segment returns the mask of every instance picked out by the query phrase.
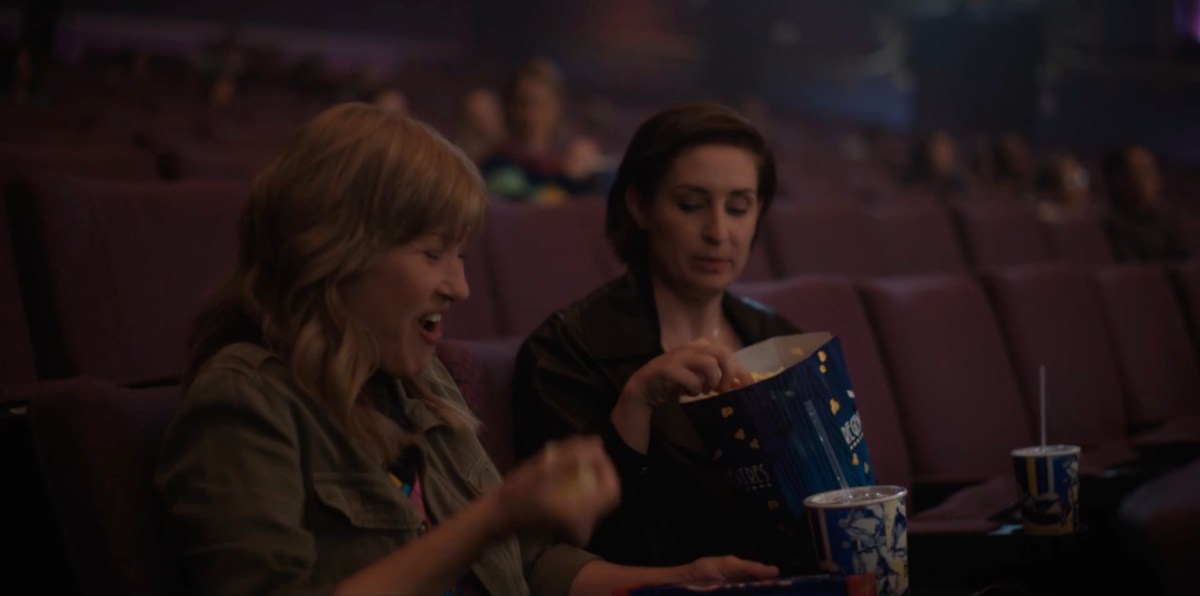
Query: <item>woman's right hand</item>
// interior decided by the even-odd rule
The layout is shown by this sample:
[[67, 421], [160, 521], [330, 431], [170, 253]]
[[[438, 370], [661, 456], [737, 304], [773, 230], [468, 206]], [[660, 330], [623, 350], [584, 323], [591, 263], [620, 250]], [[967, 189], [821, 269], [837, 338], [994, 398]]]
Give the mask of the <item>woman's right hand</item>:
[[652, 409], [685, 396], [706, 394], [712, 392], [722, 393], [753, 382], [750, 375], [737, 361], [732, 352], [727, 348], [702, 338], [690, 342], [654, 358], [631, 376], [625, 386], [619, 399], [626, 408], [640, 406]]
[[494, 495], [508, 532], [550, 532], [578, 545], [586, 545], [598, 520], [617, 506], [620, 496], [620, 484], [614, 467], [598, 437], [581, 436], [547, 444], [543, 450], [510, 473]]

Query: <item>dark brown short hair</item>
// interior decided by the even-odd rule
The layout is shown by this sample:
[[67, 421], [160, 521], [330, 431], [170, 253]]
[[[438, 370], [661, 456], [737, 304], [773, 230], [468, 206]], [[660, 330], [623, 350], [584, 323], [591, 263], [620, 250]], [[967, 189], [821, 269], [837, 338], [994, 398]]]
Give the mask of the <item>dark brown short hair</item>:
[[758, 195], [761, 207], [754, 237], [757, 241], [759, 226], [776, 192], [777, 182], [775, 160], [761, 133], [744, 117], [729, 107], [713, 103], [696, 103], [673, 108], [658, 113], [643, 123], [635, 133], [625, 153], [608, 196], [605, 233], [617, 257], [628, 266], [645, 266], [647, 259], [647, 241], [645, 231], [639, 228], [630, 213], [624, 196], [631, 188], [642, 202], [653, 198], [662, 179], [670, 169], [677, 157], [686, 150], [701, 145], [726, 145], [744, 148], [756, 157], [758, 168]]

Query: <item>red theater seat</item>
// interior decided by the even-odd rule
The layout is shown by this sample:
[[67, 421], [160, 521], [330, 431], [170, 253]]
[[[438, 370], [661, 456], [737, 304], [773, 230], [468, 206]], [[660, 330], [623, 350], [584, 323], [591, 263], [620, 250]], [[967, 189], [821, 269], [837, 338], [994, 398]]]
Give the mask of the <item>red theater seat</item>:
[[502, 334], [507, 335], [524, 335], [531, 331], [553, 312], [573, 302], [622, 272], [604, 236], [605, 202], [597, 199], [580, 199], [553, 207], [546, 207], [495, 202], [490, 206], [482, 249], [495, 290], [496, 307], [500, 315]]
[[10, 233], [7, 211], [4, 204], [0, 202], [0, 385], [27, 383], [38, 379], [23, 300], [20, 290], [18, 273]]
[[764, 225], [769, 231], [770, 246], [781, 277], [815, 274], [860, 275], [874, 275], [882, 273], [883, 265], [873, 220], [864, 207], [852, 202], [839, 203], [780, 203], [772, 206]]
[[248, 192], [244, 184], [228, 182], [112, 182], [46, 176], [35, 178], [23, 210], [18, 256], [39, 369], [45, 379], [87, 374], [119, 382], [139, 382], [176, 376], [182, 364], [189, 325], [213, 290], [233, 268], [237, 247], [236, 229]]
[[15, 177], [23, 177], [39, 170], [44, 170], [88, 177], [115, 180], [151, 180], [157, 177], [152, 155], [128, 145], [122, 145], [58, 146], [24, 147], [0, 145], [0, 180], [8, 181]]
[[1125, 392], [1127, 416], [1133, 430], [1155, 429], [1153, 436], [1160, 440], [1173, 433], [1181, 442], [1200, 442], [1200, 369], [1180, 310], [1163, 267], [1155, 265], [1107, 266], [1095, 272]]
[[998, 200], [992, 201], [981, 200], [964, 202], [955, 205], [954, 212], [973, 265], [977, 268], [1018, 265], [1051, 261], [1052, 255], [1041, 225], [1034, 212], [1022, 205]]
[[492, 341], [447, 341], [440, 344], [437, 349], [438, 358], [445, 365], [460, 388], [467, 404], [482, 423], [479, 439], [501, 473], [505, 473], [513, 467], [514, 459], [512, 415], [512, 382], [515, 369], [516, 356], [520, 343], [519, 337]]
[[1116, 361], [1105, 330], [1104, 314], [1094, 287], [1086, 271], [1066, 265], [1050, 264], [995, 270], [985, 277], [1021, 381], [1031, 425], [1037, 428], [1039, 410], [1039, 366], [1046, 369], [1046, 392], [1047, 440], [1051, 443], [1080, 445], [1085, 450], [1080, 466], [1095, 472], [1133, 462], [1137, 456], [1126, 440], [1127, 427], [1123, 399]]
[[1104, 265], [1113, 263], [1114, 259], [1111, 247], [1099, 218], [1093, 215], [1042, 220], [1045, 234], [1054, 255], [1059, 259], [1082, 265]]
[[1197, 351], [1197, 359], [1200, 360], [1200, 257], [1171, 267], [1172, 279], [1175, 285], [1177, 295], [1184, 308], [1183, 313], [1189, 322], [1192, 333], [1193, 346]]
[[878, 208], [874, 212], [876, 231], [883, 263], [883, 273], [891, 275], [911, 275], [937, 273], [966, 273], [967, 265], [951, 222], [943, 210], [934, 206], [911, 204], [895, 204]]
[[193, 147], [179, 148], [160, 155], [159, 166], [164, 178], [189, 180], [204, 179], [239, 180], [250, 182], [269, 162], [275, 152], [274, 147], [262, 146], [247, 146], [249, 147], [225, 148]]
[[1001, 332], [982, 289], [972, 279], [958, 275], [865, 281], [860, 287], [887, 362], [917, 481], [981, 482], [998, 476], [1012, 477], [1010, 450], [1032, 444], [1033, 434]]
[[165, 527], [164, 516], [153, 485], [153, 476], [162, 436], [181, 397], [178, 386], [143, 389], [120, 388], [97, 379], [81, 378], [42, 384], [28, 392], [30, 425], [41, 468], [82, 594], [185, 594], [179, 567]]

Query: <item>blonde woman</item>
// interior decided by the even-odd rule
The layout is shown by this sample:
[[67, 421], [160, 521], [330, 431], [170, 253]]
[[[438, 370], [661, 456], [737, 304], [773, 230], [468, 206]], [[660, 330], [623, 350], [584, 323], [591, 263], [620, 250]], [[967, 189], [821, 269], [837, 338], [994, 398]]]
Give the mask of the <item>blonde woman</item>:
[[302, 591], [375, 594], [607, 594], [618, 586], [686, 580], [761, 578], [777, 574], [776, 569], [730, 557], [704, 559], [674, 568], [633, 568], [611, 565], [572, 545], [586, 542], [597, 519], [617, 504], [620, 486], [599, 442], [584, 438], [555, 443], [502, 480], [475, 437], [477, 422], [434, 353], [444, 317], [468, 294], [460, 254], [481, 226], [486, 200], [478, 174], [465, 157], [429, 128], [403, 116], [361, 103], [333, 107], [309, 123], [256, 179], [241, 227], [241, 254], [233, 275], [195, 325], [184, 401], [166, 435], [156, 480], [177, 537], [189, 583], [198, 594], [253, 594]]

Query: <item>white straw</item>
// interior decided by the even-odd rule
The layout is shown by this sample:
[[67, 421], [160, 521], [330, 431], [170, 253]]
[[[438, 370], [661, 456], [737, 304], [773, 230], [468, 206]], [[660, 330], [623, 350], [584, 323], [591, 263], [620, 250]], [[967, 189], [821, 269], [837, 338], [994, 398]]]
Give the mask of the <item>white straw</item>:
[[805, 400], [803, 405], [816, 433], [837, 480], [840, 488], [843, 490], [849, 489], [849, 483], [838, 459], [834, 452], [831, 440], [811, 400]]
[[1046, 396], [1045, 373], [1045, 366], [1039, 366], [1039, 390], [1040, 412], [1040, 443], [1043, 450], [1047, 445], [1046, 425]]

